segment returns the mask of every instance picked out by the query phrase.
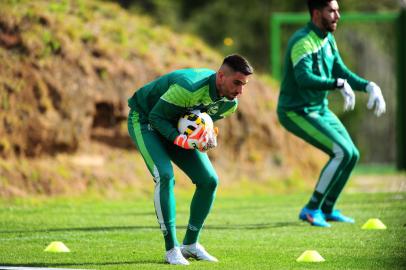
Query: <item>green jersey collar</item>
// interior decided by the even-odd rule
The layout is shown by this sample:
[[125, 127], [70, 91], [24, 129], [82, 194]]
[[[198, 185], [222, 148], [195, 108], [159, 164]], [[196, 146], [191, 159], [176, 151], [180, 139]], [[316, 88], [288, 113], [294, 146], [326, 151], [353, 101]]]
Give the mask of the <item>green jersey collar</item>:
[[209, 79], [209, 87], [210, 99], [211, 97], [212, 101], [216, 101], [222, 98], [220, 97], [219, 96], [218, 91], [216, 87], [216, 73], [215, 73], [211, 75]]
[[328, 35], [328, 33], [326, 34], [321, 31], [311, 20], [308, 24], [308, 27], [317, 34], [317, 36], [323, 39]]

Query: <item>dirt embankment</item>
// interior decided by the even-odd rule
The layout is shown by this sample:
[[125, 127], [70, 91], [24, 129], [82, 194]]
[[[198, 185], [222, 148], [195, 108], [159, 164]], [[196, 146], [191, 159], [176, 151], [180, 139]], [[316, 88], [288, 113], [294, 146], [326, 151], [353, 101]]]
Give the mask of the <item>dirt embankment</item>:
[[[95, 142], [103, 145], [102, 158], [115, 161], [119, 150], [125, 157], [130, 149], [135, 152], [126, 130], [127, 99], [136, 88], [161, 74], [177, 68], [194, 67], [207, 67], [215, 69], [223, 58], [205, 46], [203, 42], [193, 37], [176, 34], [170, 30], [153, 24], [146, 18], [130, 15], [115, 5], [90, 1], [79, 5], [74, 1], [67, 2], [62, 8], [43, 1], [28, 2], [15, 5], [2, 3], [0, 8], [0, 156], [1, 194], [9, 196], [34, 193], [59, 194], [70, 192], [66, 181], [84, 186], [79, 190], [86, 190], [90, 180], [109, 186], [109, 178], [114, 183], [114, 169], [103, 166], [98, 168], [99, 173], [87, 173], [91, 168], [69, 167], [64, 158], [54, 158], [68, 153], [75, 155]], [[285, 132], [278, 122], [275, 111], [278, 90], [268, 80], [254, 76], [247, 86], [236, 114], [218, 123], [220, 128], [219, 147], [210, 154], [225, 182], [243, 178], [258, 181], [300, 179], [311, 179], [319, 168], [322, 160], [319, 153]], [[133, 185], [139, 175], [129, 167], [127, 185]], [[43, 160], [53, 160], [52, 168], [43, 164]], [[137, 167], [143, 167], [142, 159], [137, 159]], [[75, 173], [65, 172], [75, 169]], [[62, 166], [59, 171], [55, 167]]]

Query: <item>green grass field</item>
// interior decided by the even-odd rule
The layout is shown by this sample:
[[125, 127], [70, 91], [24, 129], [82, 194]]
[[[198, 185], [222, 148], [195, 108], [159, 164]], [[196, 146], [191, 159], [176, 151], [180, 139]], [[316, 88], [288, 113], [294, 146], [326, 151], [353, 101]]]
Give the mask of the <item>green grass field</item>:
[[[357, 221], [356, 225], [334, 223], [332, 228], [326, 229], [313, 227], [297, 220], [297, 212], [306, 201], [309, 194], [266, 196], [218, 196], [201, 237], [200, 242], [214, 255], [220, 259], [220, 263], [214, 264], [192, 261], [189, 269], [368, 269], [406, 269], [406, 193], [376, 193], [374, 194], [343, 194], [339, 206], [342, 210], [353, 215]], [[177, 266], [164, 265], [163, 256], [163, 241], [156, 222], [152, 201], [147, 199], [128, 200], [124, 199], [111, 201], [99, 199], [82, 199], [24, 200], [11, 203], [1, 203], [0, 218], [0, 265], [40, 267], [93, 269], [169, 269]], [[189, 197], [182, 195], [177, 201], [178, 239], [182, 239], [188, 217]], [[327, 261], [320, 263], [297, 263], [296, 259], [304, 250], [317, 250]], [[366, 231], [360, 228], [368, 218], [379, 218], [388, 226], [387, 230]], [[42, 252], [51, 241], [62, 241], [71, 249], [71, 253], [52, 253]]]

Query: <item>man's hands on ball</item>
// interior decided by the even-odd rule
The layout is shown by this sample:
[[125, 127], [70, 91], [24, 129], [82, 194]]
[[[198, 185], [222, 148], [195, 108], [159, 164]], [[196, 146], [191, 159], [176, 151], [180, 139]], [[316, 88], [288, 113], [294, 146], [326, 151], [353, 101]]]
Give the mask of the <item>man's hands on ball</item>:
[[218, 129], [217, 127], [211, 128], [207, 128], [207, 129], [203, 126], [199, 126], [193, 133], [188, 136], [183, 134], [178, 135], [173, 143], [185, 149], [197, 149], [200, 151], [205, 152], [217, 146], [217, 141]]

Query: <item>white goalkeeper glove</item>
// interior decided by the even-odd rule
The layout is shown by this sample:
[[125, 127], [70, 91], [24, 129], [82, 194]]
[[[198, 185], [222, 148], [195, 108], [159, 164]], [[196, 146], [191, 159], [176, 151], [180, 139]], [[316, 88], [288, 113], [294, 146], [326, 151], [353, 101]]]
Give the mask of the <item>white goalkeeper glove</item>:
[[338, 78], [336, 87], [339, 89], [344, 99], [344, 111], [353, 110], [355, 106], [355, 95], [351, 87], [347, 81], [347, 80], [340, 78]]
[[384, 113], [385, 113], [386, 109], [386, 104], [382, 94], [382, 92], [380, 88], [377, 84], [373, 82], [369, 82], [366, 87], [366, 91], [369, 93], [369, 97], [367, 105], [367, 109], [371, 109], [375, 106], [374, 114], [378, 117]]
[[205, 152], [216, 147], [217, 147], [217, 136], [219, 131], [218, 127], [214, 127], [214, 128], [208, 130], [206, 134], [207, 138], [207, 143], [203, 149], [200, 151]]

